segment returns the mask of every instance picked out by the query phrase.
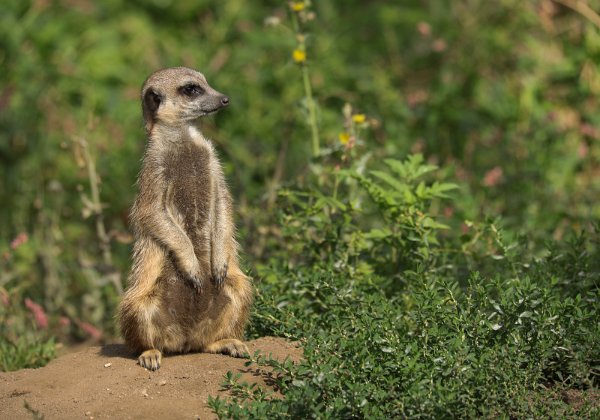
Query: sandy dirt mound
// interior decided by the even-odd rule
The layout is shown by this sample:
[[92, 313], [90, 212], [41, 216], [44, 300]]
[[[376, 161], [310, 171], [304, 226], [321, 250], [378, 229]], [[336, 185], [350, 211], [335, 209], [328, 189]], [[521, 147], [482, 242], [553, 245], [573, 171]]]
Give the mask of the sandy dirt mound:
[[[226, 395], [220, 388], [227, 371], [243, 373], [243, 378], [249, 382], [269, 382], [264, 372], [257, 371], [255, 365], [248, 368], [244, 366], [245, 359], [236, 359], [228, 356], [196, 353], [163, 358], [163, 364], [157, 372], [150, 372], [137, 365], [134, 357], [120, 343], [99, 347], [92, 347], [60, 357], [43, 368], [0, 373], [0, 419], [31, 418], [33, 413], [25, 408], [25, 402], [46, 419], [93, 418], [145, 419], [156, 418], [208, 419], [215, 417], [206, 404], [208, 396]], [[251, 353], [258, 349], [267, 355], [271, 353], [273, 357], [282, 360], [288, 356], [297, 362], [303, 352], [293, 344], [281, 338], [265, 337], [247, 343]]]

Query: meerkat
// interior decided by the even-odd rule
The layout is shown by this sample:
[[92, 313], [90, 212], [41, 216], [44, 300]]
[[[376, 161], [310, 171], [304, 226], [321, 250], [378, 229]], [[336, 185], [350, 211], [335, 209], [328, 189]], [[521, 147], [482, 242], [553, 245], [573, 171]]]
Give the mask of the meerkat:
[[201, 73], [184, 67], [162, 69], [150, 75], [143, 85], [141, 94], [143, 115], [148, 141], [138, 182], [139, 191], [131, 212], [130, 219], [134, 234], [133, 261], [128, 281], [129, 285], [117, 312], [120, 330], [128, 346], [139, 355], [138, 364], [150, 370], [160, 369], [163, 353], [183, 353], [192, 351], [227, 354], [240, 358], [249, 350], [241, 340], [253, 294], [251, 281], [240, 269], [238, 261], [238, 246], [234, 236], [233, 206], [220, 163], [210, 140], [204, 137], [198, 127], [198, 119], [229, 105], [229, 98], [211, 87]]

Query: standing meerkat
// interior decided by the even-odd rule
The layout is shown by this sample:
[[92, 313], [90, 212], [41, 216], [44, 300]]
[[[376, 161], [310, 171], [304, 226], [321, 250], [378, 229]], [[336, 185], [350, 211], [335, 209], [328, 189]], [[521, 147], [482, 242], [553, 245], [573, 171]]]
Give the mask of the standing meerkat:
[[139, 354], [138, 362], [143, 367], [153, 370], [160, 368], [162, 354], [194, 351], [228, 354], [235, 357], [242, 357], [249, 350], [241, 340], [253, 294], [250, 280], [239, 267], [232, 212], [232, 199], [227, 187], [222, 169], [211, 142], [197, 128], [198, 118], [215, 112], [229, 104], [229, 99], [209, 86], [204, 76], [195, 70], [179, 67], [156, 71], [145, 81], [141, 93], [143, 114], [148, 141], [138, 182], [139, 192], [131, 212], [131, 221], [135, 239], [129, 285], [118, 311], [119, 324], [127, 345]]

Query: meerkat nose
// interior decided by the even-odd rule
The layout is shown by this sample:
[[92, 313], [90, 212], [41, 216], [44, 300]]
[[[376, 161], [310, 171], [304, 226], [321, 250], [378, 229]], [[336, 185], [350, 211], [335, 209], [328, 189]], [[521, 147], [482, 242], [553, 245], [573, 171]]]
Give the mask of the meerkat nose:
[[221, 99], [221, 103], [223, 106], [227, 106], [229, 103], [229, 98], [227, 96], [223, 96]]

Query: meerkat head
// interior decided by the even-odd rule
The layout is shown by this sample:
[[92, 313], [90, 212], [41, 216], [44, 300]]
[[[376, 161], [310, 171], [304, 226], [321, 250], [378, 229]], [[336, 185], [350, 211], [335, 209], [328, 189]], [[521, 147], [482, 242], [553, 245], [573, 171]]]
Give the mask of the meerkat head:
[[179, 126], [191, 124], [200, 117], [217, 112], [221, 108], [228, 106], [229, 98], [211, 87], [207, 82], [203, 74], [191, 69], [183, 67], [175, 67], [157, 71], [148, 77], [142, 88], [142, 107], [146, 130], [150, 133], [155, 124], [163, 124], [169, 126]]

